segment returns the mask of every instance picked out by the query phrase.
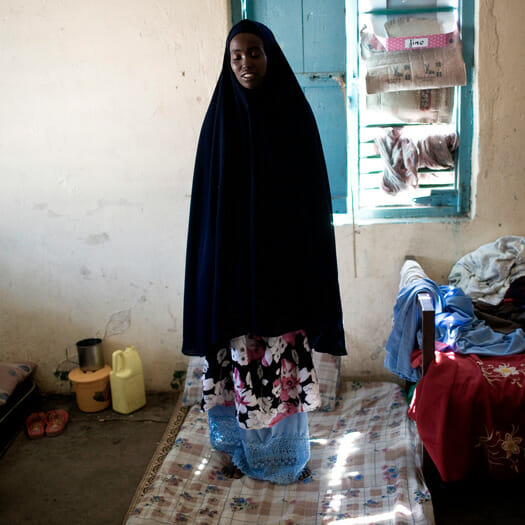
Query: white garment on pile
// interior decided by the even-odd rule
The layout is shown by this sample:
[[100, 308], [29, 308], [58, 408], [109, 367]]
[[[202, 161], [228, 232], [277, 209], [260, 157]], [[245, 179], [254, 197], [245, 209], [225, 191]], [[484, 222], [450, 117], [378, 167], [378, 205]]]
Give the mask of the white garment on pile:
[[400, 277], [399, 290], [401, 290], [406, 286], [411, 285], [418, 280], [425, 279], [430, 279], [424, 271], [419, 263], [414, 259], [406, 259], [401, 269], [400, 273]]
[[460, 258], [452, 268], [449, 277], [449, 284], [461, 288], [465, 294], [475, 299], [494, 305], [499, 304], [503, 299], [511, 283], [515, 280], [525, 275], [525, 237], [515, 236], [504, 236], [491, 243], [483, 245], [474, 251]]

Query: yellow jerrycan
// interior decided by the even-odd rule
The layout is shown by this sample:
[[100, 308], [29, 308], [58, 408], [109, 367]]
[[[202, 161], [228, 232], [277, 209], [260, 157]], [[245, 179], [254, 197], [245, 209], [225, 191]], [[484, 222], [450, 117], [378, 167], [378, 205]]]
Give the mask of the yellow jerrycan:
[[133, 346], [127, 346], [124, 351], [120, 350], [116, 350], [112, 355], [112, 370], [110, 374], [110, 383], [111, 389], [112, 407], [114, 411], [124, 414], [128, 414], [142, 407], [146, 404], [146, 400], [144, 380], [142, 365], [139, 354]]

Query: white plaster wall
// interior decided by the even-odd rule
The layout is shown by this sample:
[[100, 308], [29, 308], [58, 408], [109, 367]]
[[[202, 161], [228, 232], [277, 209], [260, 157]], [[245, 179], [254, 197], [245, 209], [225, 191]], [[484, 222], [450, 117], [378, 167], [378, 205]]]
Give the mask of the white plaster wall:
[[180, 351], [185, 244], [194, 155], [201, 123], [219, 72], [230, 18], [226, 0], [67, 0], [5, 0], [0, 5], [0, 359], [31, 359], [39, 363], [37, 379], [42, 390], [61, 390], [66, 386], [53, 375], [70, 345], [76, 358], [75, 342], [82, 338], [109, 335], [105, 340], [105, 358], [110, 364], [112, 350], [134, 343], [142, 357], [147, 389], [168, 390], [173, 370], [185, 366]]
[[[37, 382], [44, 391], [62, 391], [69, 388], [53, 374], [69, 347], [81, 338], [105, 335], [105, 356], [108, 363], [114, 349], [133, 343], [141, 353], [148, 390], [167, 390], [174, 370], [184, 368], [187, 359], [180, 354], [186, 228], [195, 147], [203, 117], [218, 74], [230, 18], [228, 0], [46, 0], [4, 0], [0, 5], [0, 359], [31, 359], [38, 362]], [[358, 377], [390, 377], [383, 368], [384, 346], [389, 333], [400, 268], [406, 253], [418, 256], [433, 279], [444, 281], [453, 262], [473, 248], [507, 234], [525, 235], [523, 115], [525, 74], [520, 55], [525, 39], [521, 25], [525, 17], [525, 4], [520, 0], [480, 0], [476, 66], [479, 113], [474, 163], [477, 186], [474, 219], [460, 222], [356, 226], [357, 267], [353, 265], [353, 229], [351, 225], [336, 227], [340, 276], [349, 355], [344, 361], [344, 375]]]

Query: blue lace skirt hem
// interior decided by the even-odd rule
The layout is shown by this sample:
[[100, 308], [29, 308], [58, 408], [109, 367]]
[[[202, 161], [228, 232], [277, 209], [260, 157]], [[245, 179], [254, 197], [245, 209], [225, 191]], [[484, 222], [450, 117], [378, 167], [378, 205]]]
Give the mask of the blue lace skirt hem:
[[272, 427], [254, 430], [246, 430], [239, 427], [236, 418], [234, 407], [215, 406], [208, 411], [210, 438], [212, 446], [232, 456], [232, 461], [245, 475], [260, 480], [264, 480], [279, 484], [288, 484], [297, 481], [308, 461], [310, 456], [310, 452], [308, 428], [308, 417], [306, 413], [297, 413], [286, 417]]

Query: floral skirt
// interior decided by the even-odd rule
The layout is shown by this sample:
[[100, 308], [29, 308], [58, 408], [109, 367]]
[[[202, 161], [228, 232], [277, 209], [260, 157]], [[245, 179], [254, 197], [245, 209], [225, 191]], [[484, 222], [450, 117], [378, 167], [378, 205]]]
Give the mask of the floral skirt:
[[320, 404], [319, 386], [313, 363], [311, 350], [303, 330], [276, 337], [262, 337], [251, 335], [244, 335], [231, 340], [229, 349], [222, 349], [212, 355], [207, 355], [204, 367], [202, 409], [208, 410], [217, 405], [235, 407], [236, 418], [240, 427], [247, 430], [271, 427], [284, 418], [293, 414], [315, 410]]
[[303, 330], [276, 337], [241, 336], [230, 341], [230, 349], [223, 349], [213, 356], [207, 356], [204, 370], [202, 408], [208, 412], [211, 445], [232, 456], [233, 463], [245, 474], [253, 478], [281, 484], [292, 483], [299, 478], [310, 456], [307, 412], [316, 409], [320, 404], [319, 387], [308, 342]]

